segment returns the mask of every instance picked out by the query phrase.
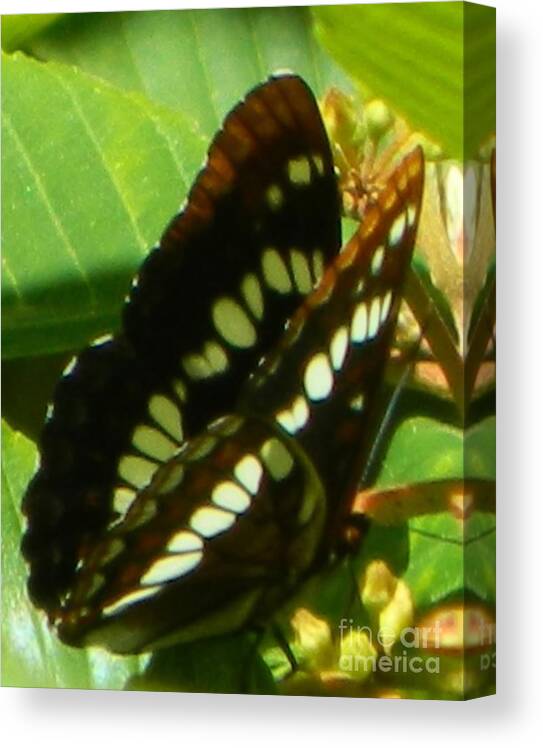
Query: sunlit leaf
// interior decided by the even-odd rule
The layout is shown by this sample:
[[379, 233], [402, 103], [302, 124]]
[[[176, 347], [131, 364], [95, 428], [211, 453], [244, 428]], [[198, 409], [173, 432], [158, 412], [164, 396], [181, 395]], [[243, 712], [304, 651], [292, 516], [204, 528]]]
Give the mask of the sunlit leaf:
[[459, 159], [475, 156], [481, 144], [495, 131], [495, 9], [487, 7], [458, 2], [437, 2], [398, 4], [388, 3], [359, 6], [321, 6], [313, 9], [318, 36], [332, 54], [357, 82], [361, 89], [387, 101], [395, 111], [405, 117], [414, 129], [422, 131], [440, 144], [446, 156]]
[[275, 71], [287, 68], [301, 74], [319, 97], [331, 85], [347, 86], [347, 81], [313, 38], [308, 11], [303, 8], [235, 8], [228, 9], [80, 14], [67, 16], [61, 25], [33, 41], [32, 51], [42, 59], [55, 60], [78, 65], [81, 69], [111, 82], [120, 88], [143, 93], [151, 100], [192, 117], [208, 138], [213, 135], [226, 113], [241, 95]]
[[91, 335], [116, 326], [129, 278], [178, 206], [205, 152], [206, 142], [180, 114], [156, 107], [140, 96], [128, 95], [73, 68], [55, 63], [42, 64], [18, 53], [3, 60], [2, 222], [3, 226], [3, 304], [4, 356], [20, 356], [78, 347]]
[[376, 485], [381, 488], [425, 481], [463, 478], [475, 478], [492, 479], [495, 475], [495, 418], [488, 418], [466, 432], [465, 438], [462, 430], [444, 423], [424, 417], [416, 417], [404, 421], [395, 432]]
[[184, 198], [198, 170], [211, 137], [226, 111], [252, 86], [278, 68], [288, 67], [304, 75], [318, 93], [341, 77], [312, 37], [306, 12], [298, 9], [255, 10], [72, 15], [34, 41], [32, 49], [40, 58], [64, 62], [39, 63], [19, 55], [5, 59], [3, 67], [3, 191], [10, 198], [3, 201], [4, 253], [4, 356], [33, 355], [81, 347], [89, 338], [116, 327], [130, 278]]

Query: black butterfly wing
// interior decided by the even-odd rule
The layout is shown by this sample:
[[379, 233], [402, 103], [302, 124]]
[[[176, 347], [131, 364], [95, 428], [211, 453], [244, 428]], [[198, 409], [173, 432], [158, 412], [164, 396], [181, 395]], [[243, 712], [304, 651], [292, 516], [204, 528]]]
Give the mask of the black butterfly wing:
[[261, 419], [245, 418], [233, 414], [220, 419], [185, 445], [182, 452], [157, 471], [151, 484], [139, 494], [123, 523], [103, 534], [100, 541], [84, 559], [56, 627], [62, 640], [73, 645], [98, 644], [119, 653], [132, 653], [176, 642], [207, 638], [262, 623], [295, 588], [310, 567], [324, 527], [325, 501], [320, 481], [293, 441], [286, 441]]
[[374, 204], [369, 207], [359, 228], [337, 258], [329, 266], [318, 288], [308, 296], [289, 324], [288, 332], [243, 392], [242, 405], [251, 414], [259, 413], [274, 421], [301, 446], [320, 476], [325, 491], [330, 519], [326, 526], [330, 548], [337, 547], [339, 526], [348, 522], [350, 507], [372, 446], [372, 439], [379, 425], [378, 397], [403, 295], [405, 280], [411, 262], [421, 210], [424, 182], [424, 159], [422, 149], [416, 148], [403, 159], [390, 176]]
[[57, 628], [62, 639], [72, 644], [100, 644], [118, 652], [135, 652], [176, 641], [190, 641], [263, 623], [306, 577], [320, 568], [342, 544], [341, 530], [349, 525], [350, 501], [356, 488], [372, 433], [375, 390], [382, 378], [401, 299], [402, 287], [412, 254], [421, 205], [424, 170], [422, 151], [416, 150], [399, 165], [353, 239], [331, 264], [317, 288], [306, 298], [288, 322], [285, 333], [253, 372], [240, 396], [236, 412], [215, 421], [184, 445], [180, 453], [157, 471], [151, 484], [138, 494], [123, 523], [102, 534], [100, 542], [85, 557]]
[[158, 247], [142, 265], [124, 313], [125, 330], [140, 359], [151, 362], [156, 376], [168, 380], [179, 376], [189, 390], [183, 416], [189, 433], [195, 433], [236, 399], [240, 385], [259, 357], [275, 343], [286, 320], [322, 273], [322, 267], [339, 251], [340, 239], [338, 196], [329, 144], [314, 97], [298, 76], [279, 77], [256, 89], [230, 113], [211, 146], [205, 168], [191, 190], [186, 209], [171, 222]]
[[147, 485], [159, 465], [171, 459], [182, 443], [232, 406], [250, 370], [280, 335], [285, 321], [320, 276], [324, 267], [340, 246], [338, 197], [330, 148], [315, 99], [300, 77], [288, 75], [274, 78], [251, 92], [228, 116], [210, 148], [207, 161], [190, 192], [186, 207], [171, 223], [137, 275], [124, 312], [123, 332], [114, 338], [97, 342], [74, 361], [58, 384], [40, 443], [40, 467], [26, 493], [23, 508], [29, 522], [22, 548], [30, 566], [29, 592], [34, 602], [56, 618], [76, 573], [77, 565], [106, 529], [123, 519], [141, 489]]

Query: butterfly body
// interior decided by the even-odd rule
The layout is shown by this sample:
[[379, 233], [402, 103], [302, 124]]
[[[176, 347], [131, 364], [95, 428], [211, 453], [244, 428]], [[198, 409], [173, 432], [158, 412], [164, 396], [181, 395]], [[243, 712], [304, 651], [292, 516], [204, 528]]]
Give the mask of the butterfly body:
[[353, 238], [340, 254], [338, 198], [329, 144], [312, 94], [297, 76], [283, 76], [258, 87], [229, 115], [211, 147], [206, 165], [192, 189], [185, 210], [174, 219], [136, 277], [124, 311], [123, 332], [84, 351], [61, 379], [42, 439], [40, 468], [27, 492], [24, 509], [30, 523], [22, 546], [31, 568], [29, 591], [36, 604], [45, 609], [63, 641], [77, 646], [97, 644], [125, 654], [181, 641], [191, 641], [264, 623], [307, 578], [330, 560], [340, 547], [340, 536], [369, 447], [376, 389], [382, 379], [419, 218], [423, 178], [423, 157], [417, 149], [400, 164]]

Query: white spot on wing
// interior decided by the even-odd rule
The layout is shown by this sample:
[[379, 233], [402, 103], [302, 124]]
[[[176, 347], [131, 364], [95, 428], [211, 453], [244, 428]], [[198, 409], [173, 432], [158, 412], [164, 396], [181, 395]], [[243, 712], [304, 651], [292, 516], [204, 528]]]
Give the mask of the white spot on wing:
[[293, 416], [298, 430], [304, 427], [308, 421], [309, 415], [309, 410], [308, 405], [306, 399], [302, 396], [298, 396], [295, 400], [292, 409]]
[[336, 371], [339, 371], [342, 367], [347, 353], [348, 345], [348, 330], [346, 326], [342, 326], [335, 332], [330, 345], [330, 354], [333, 366]]
[[130, 489], [124, 487], [120, 487], [115, 490], [113, 497], [113, 510], [124, 516], [132, 505], [136, 497], [136, 492]]
[[390, 289], [385, 295], [381, 308], [380, 320], [381, 324], [384, 322], [388, 315], [391, 307], [392, 295]]
[[182, 365], [189, 377], [195, 380], [199, 380], [211, 377], [226, 370], [228, 366], [228, 359], [224, 348], [215, 341], [209, 341], [205, 344], [203, 354], [191, 354], [187, 355], [182, 358]]
[[362, 302], [356, 307], [351, 326], [351, 340], [355, 343], [362, 343], [366, 338], [367, 334], [368, 316], [366, 303]]
[[129, 455], [121, 458], [118, 465], [118, 474], [128, 483], [137, 488], [144, 488], [150, 481], [157, 468], [157, 464], [141, 457]]
[[214, 373], [220, 373], [225, 371], [228, 367], [228, 358], [225, 350], [220, 344], [214, 341], [208, 341], [205, 345], [204, 350], [204, 354]]
[[312, 155], [312, 160], [315, 167], [319, 176], [323, 176], [325, 170], [323, 157], [320, 154], [316, 153]]
[[181, 424], [181, 415], [177, 406], [168, 398], [163, 395], [153, 395], [150, 400], [148, 409], [151, 416], [159, 426], [179, 443], [182, 441], [183, 435]]
[[236, 518], [233, 513], [215, 507], [205, 506], [196, 510], [191, 517], [189, 523], [191, 528], [204, 537], [209, 538], [224, 532], [234, 524]]
[[183, 576], [196, 567], [201, 561], [203, 554], [200, 550], [195, 552], [163, 557], [156, 561], [141, 578], [141, 584], [146, 585], [156, 585], [171, 581]]
[[390, 230], [388, 239], [390, 247], [394, 247], [398, 245], [404, 233], [406, 222], [406, 216], [403, 211], [394, 221]]
[[383, 264], [384, 256], [384, 246], [379, 246], [375, 251], [371, 263], [371, 270], [373, 275], [378, 275], [380, 272]]
[[261, 456], [271, 476], [277, 481], [284, 479], [291, 471], [294, 465], [294, 461], [291, 455], [285, 446], [276, 438], [271, 438], [265, 442], [261, 449]]
[[407, 210], [407, 222], [410, 227], [414, 225], [417, 213], [417, 208], [415, 204], [409, 204]]
[[290, 253], [292, 270], [295, 282], [300, 292], [306, 294], [310, 292], [313, 286], [308, 263], [303, 253], [297, 249], [292, 249]]
[[364, 406], [364, 397], [363, 393], [353, 397], [350, 401], [350, 408], [356, 411], [361, 411]]
[[295, 159], [291, 159], [288, 164], [288, 176], [291, 183], [298, 186], [302, 186], [310, 184], [311, 180], [311, 170], [309, 160], [304, 156]]
[[372, 300], [369, 314], [368, 329], [368, 338], [373, 338], [377, 333], [379, 327], [380, 315], [380, 297], [376, 297]]
[[154, 428], [143, 425], [135, 428], [132, 438], [132, 444], [140, 451], [150, 457], [158, 460], [164, 462], [169, 459], [176, 450], [177, 446], [161, 432]]
[[284, 201], [284, 197], [283, 192], [281, 188], [278, 184], [272, 184], [267, 190], [266, 194], [266, 198], [269, 208], [274, 211], [279, 210], [282, 206]]
[[304, 377], [304, 384], [306, 392], [309, 398], [314, 401], [324, 400], [331, 392], [333, 385], [333, 374], [326, 354], [322, 353], [318, 353], [312, 357], [306, 367]]
[[257, 277], [253, 274], [247, 274], [244, 278], [241, 285], [242, 292], [246, 303], [253, 316], [258, 320], [262, 319], [264, 311], [264, 305], [262, 291], [260, 283]]
[[103, 616], [107, 617], [112, 616], [121, 612], [133, 604], [140, 602], [152, 596], [162, 588], [159, 586], [150, 586], [133, 591], [123, 596], [112, 603], [106, 606], [102, 610]]
[[171, 537], [167, 545], [167, 550], [171, 552], [183, 553], [187, 552], [203, 550], [203, 542], [200, 536], [188, 530], [181, 530]]
[[177, 396], [182, 403], [185, 403], [187, 398], [187, 393], [186, 388], [183, 382], [179, 379], [174, 379], [172, 385], [175, 392]]
[[270, 287], [281, 293], [289, 293], [292, 289], [292, 285], [288, 273], [287, 268], [281, 256], [277, 250], [273, 248], [266, 248], [263, 253], [262, 258], [262, 267], [265, 280]]
[[256, 495], [258, 491], [263, 471], [260, 461], [253, 455], [246, 455], [235, 465], [234, 474], [236, 478], [251, 494]]
[[277, 414], [276, 419], [277, 421], [288, 433], [293, 434], [298, 430], [293, 413], [288, 409], [284, 409]]
[[290, 407], [279, 412], [276, 419], [288, 433], [292, 434], [296, 433], [305, 426], [309, 417], [309, 410], [307, 402], [303, 396], [298, 396], [294, 401]]
[[250, 504], [250, 499], [248, 493], [242, 488], [232, 481], [223, 481], [216, 486], [212, 493], [212, 497], [213, 503], [222, 508], [239, 514], [247, 510]]
[[214, 374], [213, 370], [208, 360], [199, 354], [190, 354], [183, 357], [181, 362], [185, 372], [191, 379], [196, 380], [206, 379]]
[[221, 297], [213, 306], [212, 315], [215, 326], [217, 330], [227, 343], [240, 348], [247, 348], [253, 346], [256, 341], [256, 331], [251, 321], [243, 309], [232, 299], [228, 297]]

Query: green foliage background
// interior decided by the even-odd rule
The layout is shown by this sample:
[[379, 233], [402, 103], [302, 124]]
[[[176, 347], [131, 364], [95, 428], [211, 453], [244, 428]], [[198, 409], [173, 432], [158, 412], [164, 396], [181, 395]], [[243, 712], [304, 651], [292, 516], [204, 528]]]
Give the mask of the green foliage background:
[[[462, 4], [452, 2], [443, 13], [436, 5], [422, 17], [412, 13], [396, 24], [398, 5], [349, 8], [289, 9], [174, 11], [3, 18], [2, 97], [3, 353], [4, 363], [2, 465], [2, 681], [4, 685], [115, 688], [126, 686], [226, 691], [240, 690], [240, 654], [251, 645], [245, 636], [178, 649], [173, 670], [170, 656], [120, 658], [94, 651], [74, 651], [60, 644], [25, 597], [26, 571], [18, 549], [22, 530], [21, 499], [36, 462], [36, 438], [54, 382], [65, 361], [92, 337], [118, 327], [120, 307], [131, 276], [182, 201], [204, 157], [208, 143], [228, 110], [246, 91], [280, 67], [302, 74], [319, 97], [329, 88], [373, 90], [442, 144], [445, 153], [462, 156], [462, 122], [446, 116], [460, 105]], [[461, 536], [448, 514], [408, 521], [401, 529], [373, 526], [358, 563], [385, 556], [411, 582], [421, 609], [465, 593]], [[463, 439], [460, 431], [427, 418], [405, 421], [391, 442], [378, 485], [463, 475]], [[319, 595], [309, 596], [316, 612], [333, 618], [343, 604], [344, 570], [319, 583]], [[486, 525], [471, 540], [481, 545], [489, 572], [467, 582], [471, 595], [492, 603], [493, 546]], [[493, 478], [493, 420], [479, 426], [483, 433], [472, 477]], [[250, 672], [250, 689], [272, 693], [276, 686], [266, 665], [258, 659]], [[416, 41], [418, 58], [428, 60], [426, 78], [405, 77], [405, 55]], [[477, 85], [483, 90], [493, 76], [487, 64]], [[447, 27], [446, 50], [436, 42], [435, 32]], [[488, 129], [485, 119], [473, 137], [479, 143]], [[487, 60], [488, 42], [473, 54]], [[415, 448], [425, 459], [412, 460]]]

